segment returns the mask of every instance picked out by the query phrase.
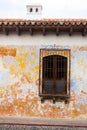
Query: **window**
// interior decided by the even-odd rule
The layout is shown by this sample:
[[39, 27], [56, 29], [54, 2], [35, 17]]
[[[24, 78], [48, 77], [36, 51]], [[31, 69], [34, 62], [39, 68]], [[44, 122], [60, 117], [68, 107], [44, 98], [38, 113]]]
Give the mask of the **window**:
[[52, 98], [54, 103], [55, 101], [55, 100], [59, 98], [60, 99], [64, 99], [66, 102], [70, 94], [70, 50], [59, 50], [61, 49], [55, 50], [57, 49], [53, 50], [41, 49], [40, 52], [40, 92], [39, 90], [42, 101], [43, 100], [47, 98]]
[[38, 12], [38, 8], [36, 8], [36, 12]]
[[34, 9], [30, 8], [30, 12], [34, 11], [32, 10]]

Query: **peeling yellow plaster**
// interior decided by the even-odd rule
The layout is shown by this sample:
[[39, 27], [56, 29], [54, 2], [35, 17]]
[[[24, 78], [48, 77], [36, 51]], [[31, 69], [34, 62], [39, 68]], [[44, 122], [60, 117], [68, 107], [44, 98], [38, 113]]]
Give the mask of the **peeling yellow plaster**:
[[0, 99], [2, 97], [4, 92], [3, 93], [4, 89], [3, 91], [3, 87], [0, 86]]
[[16, 56], [16, 49], [14, 48], [4, 47], [0, 47], [0, 55], [3, 56], [8, 56], [6, 55], [12, 56]]
[[39, 71], [39, 66], [35, 66], [36, 71]]
[[26, 59], [21, 57], [17, 57], [16, 59], [19, 63], [20, 68], [24, 70], [25, 68], [26, 70]]
[[16, 70], [16, 66], [15, 65], [11, 65], [10, 68], [10, 73], [13, 74], [17, 74]]
[[[71, 85], [71, 93], [69, 101], [69, 103], [65, 105], [62, 101], [57, 101], [56, 104], [53, 104], [52, 100], [46, 100], [42, 105], [41, 103], [39, 95], [39, 60], [38, 51], [37, 47], [16, 47], [16, 50], [17, 52], [15, 57], [7, 56], [3, 61], [3, 57], [1, 57], [0, 62], [0, 71], [5, 73], [5, 75], [11, 75], [7, 77], [5, 81], [9, 84], [7, 86], [1, 85], [0, 90], [0, 115], [3, 116], [8, 116], [6, 115], [15, 116], [20, 116], [18, 115], [29, 117], [27, 116], [34, 117], [32, 116], [38, 117], [57, 118], [65, 118], [69, 117], [72, 118], [76, 118], [82, 115], [86, 118], [87, 116], [87, 109], [86, 111], [87, 106], [85, 102], [84, 104], [84, 97], [86, 97], [87, 93], [80, 89], [84, 87], [86, 91], [87, 82], [85, 83], [82, 82], [83, 81], [84, 71], [85, 73], [86, 71], [87, 66], [85, 62], [86, 58], [81, 55], [81, 59], [79, 54], [81, 50], [79, 50], [77, 46], [74, 51], [72, 50], [71, 60], [74, 61], [75, 58], [75, 62], [73, 62], [74, 66], [72, 66], [71, 76], [74, 77], [71, 79], [71, 83], [72, 81], [74, 85]], [[10, 79], [14, 81], [11, 85], [10, 83], [10, 80], [8, 80], [9, 77], [10, 77]], [[1, 77], [0, 77], [2, 80], [4, 76], [4, 73], [2, 73]], [[77, 72], [77, 67], [78, 69], [80, 68], [81, 69], [81, 73], [78, 70]], [[78, 93], [77, 95], [76, 89], [80, 91]], [[83, 86], [80, 88], [81, 82]], [[79, 74], [79, 73], [82, 74], [81, 78]], [[84, 76], [87, 76], [86, 72]], [[77, 60], [77, 55], [79, 55]], [[72, 87], [74, 87], [73, 91], [72, 88]], [[84, 53], [83, 50], [82, 53]], [[10, 62], [8, 61], [9, 59], [10, 61]], [[80, 103], [77, 102], [79, 101]], [[78, 82], [79, 80], [79, 84]]]
[[87, 68], [87, 65], [85, 64], [85, 60], [86, 59], [82, 58], [78, 61], [78, 65], [84, 69]]

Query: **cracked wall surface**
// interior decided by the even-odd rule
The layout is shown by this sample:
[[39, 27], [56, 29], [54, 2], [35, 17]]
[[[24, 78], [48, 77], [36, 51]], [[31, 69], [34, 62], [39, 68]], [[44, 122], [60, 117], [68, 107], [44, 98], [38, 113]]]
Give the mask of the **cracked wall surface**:
[[71, 50], [71, 66], [70, 70], [71, 74], [70, 79], [70, 97], [69, 102], [70, 103], [66, 104], [62, 101], [57, 101], [54, 105], [52, 101], [53, 100], [46, 100], [42, 105], [39, 95], [39, 50], [44, 47], [41, 45], [36, 46], [34, 45], [25, 45], [27, 46], [20, 45], [22, 46], [14, 45], [10, 45], [8, 46], [0, 46], [0, 116], [19, 116], [32, 117], [59, 118], [80, 118], [87, 119], [87, 47], [85, 46], [68, 46]]

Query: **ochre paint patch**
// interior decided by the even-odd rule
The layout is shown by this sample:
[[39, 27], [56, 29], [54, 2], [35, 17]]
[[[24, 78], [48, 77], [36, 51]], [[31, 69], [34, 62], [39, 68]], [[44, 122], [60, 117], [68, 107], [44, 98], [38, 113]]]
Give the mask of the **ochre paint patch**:
[[81, 47], [80, 46], [79, 51], [87, 51], [87, 47]]
[[6, 55], [12, 56], [16, 56], [16, 49], [14, 48], [12, 48], [0, 47], [0, 56], [8, 56]]

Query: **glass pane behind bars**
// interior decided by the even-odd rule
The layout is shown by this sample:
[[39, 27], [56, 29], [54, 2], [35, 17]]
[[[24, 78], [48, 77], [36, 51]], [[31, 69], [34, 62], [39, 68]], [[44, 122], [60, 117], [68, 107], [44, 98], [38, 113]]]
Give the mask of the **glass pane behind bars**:
[[66, 86], [67, 74], [67, 58], [63, 56], [59, 56], [58, 54], [57, 59], [57, 70], [56, 83], [56, 92], [58, 93], [61, 92], [59, 93], [64, 92], [66, 91], [67, 84]]
[[62, 79], [60, 80], [65, 79], [67, 78], [67, 58], [63, 56], [57, 56], [57, 79]]
[[61, 81], [56, 81], [56, 92], [60, 93], [58, 92], [64, 92], [66, 89], [66, 85], [64, 80], [59, 80]]
[[47, 80], [49, 81], [45, 81], [44, 86], [45, 91], [48, 93], [52, 93], [53, 91], [53, 81], [51, 81]]
[[66, 91], [66, 87], [67, 87], [66, 83], [67, 79], [67, 58], [63, 56], [57, 55], [52, 55], [44, 57], [43, 58], [43, 86], [44, 84], [43, 88], [47, 93], [51, 93], [53, 90], [56, 94], [57, 93], [61, 92], [59, 93]]
[[52, 79], [53, 77], [53, 56], [46, 56], [48, 57], [44, 57], [43, 60], [43, 78], [48, 79]]

